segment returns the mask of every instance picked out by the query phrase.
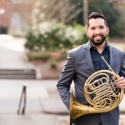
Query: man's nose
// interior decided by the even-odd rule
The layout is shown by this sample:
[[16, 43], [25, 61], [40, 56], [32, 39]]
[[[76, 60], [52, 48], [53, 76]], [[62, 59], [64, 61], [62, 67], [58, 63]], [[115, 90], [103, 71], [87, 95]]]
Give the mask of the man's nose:
[[96, 29], [95, 32], [96, 34], [100, 34], [100, 30], [98, 29]]

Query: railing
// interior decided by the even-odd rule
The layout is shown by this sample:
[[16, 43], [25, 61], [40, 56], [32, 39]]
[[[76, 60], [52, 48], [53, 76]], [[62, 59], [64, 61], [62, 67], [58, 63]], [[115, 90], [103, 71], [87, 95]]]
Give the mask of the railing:
[[[26, 104], [26, 91], [27, 87], [26, 83], [24, 84], [23, 85], [22, 91], [21, 95], [18, 109], [17, 114], [20, 115], [18, 114], [24, 115], [25, 114]], [[21, 109], [21, 107], [22, 107], [22, 108]]]

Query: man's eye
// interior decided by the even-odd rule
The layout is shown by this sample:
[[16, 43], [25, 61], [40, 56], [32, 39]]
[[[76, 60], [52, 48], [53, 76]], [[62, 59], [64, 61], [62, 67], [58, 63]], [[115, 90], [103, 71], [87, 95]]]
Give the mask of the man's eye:
[[94, 28], [94, 27], [90, 29], [92, 30], [96, 29]]
[[101, 25], [100, 29], [104, 29], [103, 25], [102, 27]]

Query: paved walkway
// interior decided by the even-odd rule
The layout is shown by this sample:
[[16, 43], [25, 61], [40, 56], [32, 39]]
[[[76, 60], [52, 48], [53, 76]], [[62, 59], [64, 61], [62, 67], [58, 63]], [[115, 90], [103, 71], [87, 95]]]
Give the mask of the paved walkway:
[[0, 35], [0, 69], [34, 69], [34, 66], [29, 62], [25, 53], [24, 45], [25, 43], [25, 39], [21, 38], [22, 39], [12, 37], [11, 35]]

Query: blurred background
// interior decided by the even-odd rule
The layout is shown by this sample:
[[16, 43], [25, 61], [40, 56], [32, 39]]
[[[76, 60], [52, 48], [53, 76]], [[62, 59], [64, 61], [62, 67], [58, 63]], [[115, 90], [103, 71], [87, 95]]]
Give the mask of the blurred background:
[[[86, 21], [88, 16], [91, 12], [95, 11], [105, 14], [110, 30], [110, 32], [107, 39], [109, 43], [118, 48], [125, 51], [125, 0], [0, 0], [0, 86], [0, 122], [5, 125], [11, 125], [9, 124], [18, 125], [22, 124], [26, 125], [30, 124], [59, 125], [68, 125], [69, 118], [69, 114], [66, 108], [62, 103], [58, 94], [56, 90], [56, 85], [66, 59], [68, 51], [71, 49], [87, 42], [88, 39], [85, 32], [86, 30]], [[120, 105], [120, 112], [121, 112], [119, 125], [124, 125], [125, 115], [125, 101], [124, 99]]]

